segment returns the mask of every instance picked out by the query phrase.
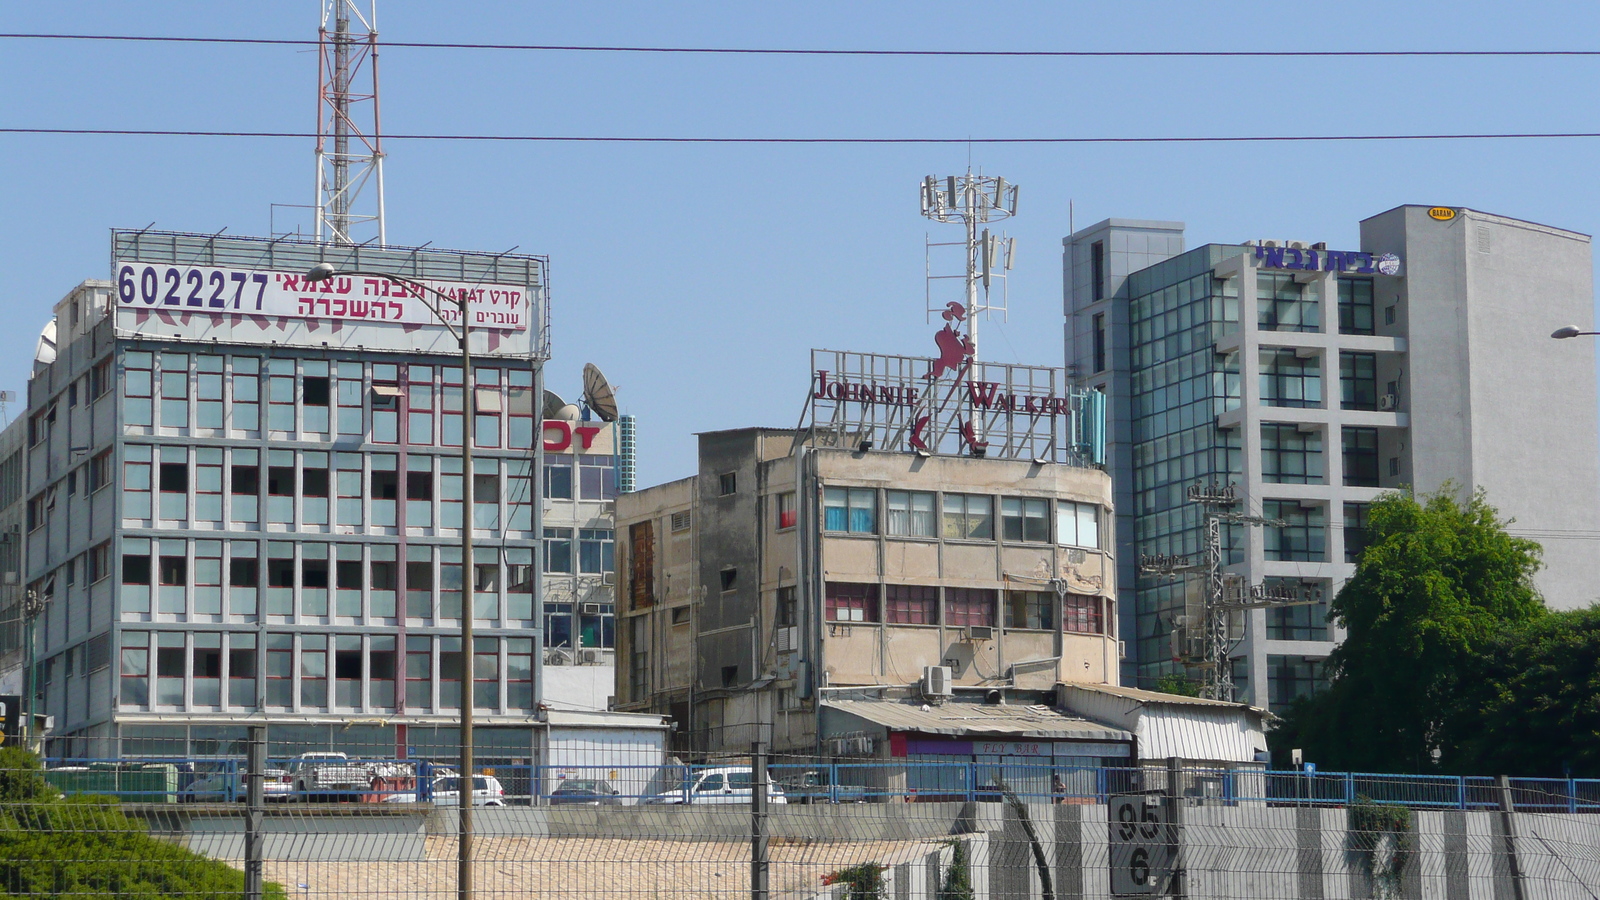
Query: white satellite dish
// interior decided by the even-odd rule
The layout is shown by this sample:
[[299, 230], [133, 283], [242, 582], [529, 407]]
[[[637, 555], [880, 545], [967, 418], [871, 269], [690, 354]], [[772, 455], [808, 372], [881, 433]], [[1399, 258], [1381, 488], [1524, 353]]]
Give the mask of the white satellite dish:
[[595, 365], [588, 362], [584, 368], [583, 376], [584, 386], [584, 401], [588, 406], [603, 422], [617, 422], [619, 413], [615, 398], [615, 389]]
[[567, 405], [566, 401], [552, 391], [544, 390], [541, 417], [546, 420], [561, 418], [560, 413], [561, 409]]

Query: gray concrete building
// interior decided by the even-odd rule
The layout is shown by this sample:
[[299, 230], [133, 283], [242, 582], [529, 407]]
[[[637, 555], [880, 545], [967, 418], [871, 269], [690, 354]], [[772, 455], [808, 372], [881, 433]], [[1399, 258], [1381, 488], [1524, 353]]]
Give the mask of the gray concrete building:
[[[55, 716], [52, 756], [239, 754], [247, 724], [266, 723], [273, 754], [340, 748], [365, 755], [453, 757], [464, 677], [474, 679], [480, 762], [525, 761], [535, 754], [541, 636], [534, 558], [540, 536], [538, 403], [547, 332], [544, 258], [405, 248], [347, 247], [290, 240], [118, 231], [112, 233], [113, 280], [85, 282], [54, 307], [30, 381], [22, 483], [26, 539], [21, 581], [46, 603], [37, 634], [40, 709]], [[322, 260], [339, 270], [392, 272], [468, 298], [473, 372], [462, 372], [458, 342], [412, 290], [379, 276], [347, 275], [312, 285], [302, 274]], [[464, 579], [473, 586], [474, 645], [463, 648], [460, 637]], [[473, 510], [464, 510], [463, 439], [473, 441]], [[460, 556], [463, 528], [477, 541], [471, 561]]]
[[1515, 531], [1544, 544], [1546, 565], [1536, 583], [1551, 607], [1570, 608], [1594, 602], [1592, 540], [1600, 525], [1600, 462], [1593, 345], [1549, 339], [1557, 326], [1593, 323], [1591, 244], [1589, 236], [1472, 210], [1405, 205], [1362, 221], [1359, 250], [1278, 239], [1183, 249], [1181, 224], [1110, 219], [1065, 238], [1066, 361], [1079, 383], [1107, 392], [1110, 401], [1109, 460], [1117, 495], [1120, 604], [1130, 642], [1128, 682], [1148, 686], [1162, 672], [1179, 671], [1170, 637], [1174, 619], [1195, 603], [1192, 584], [1135, 572], [1140, 555], [1199, 556], [1203, 537], [1202, 511], [1183, 492], [1194, 481], [1237, 483], [1241, 512], [1287, 523], [1268, 527], [1224, 526], [1224, 562], [1248, 584], [1321, 591], [1322, 605], [1248, 611], [1231, 662], [1239, 699], [1277, 708], [1320, 683], [1322, 662], [1341, 636], [1325, 621], [1326, 603], [1353, 573], [1368, 504], [1387, 489], [1484, 488]]

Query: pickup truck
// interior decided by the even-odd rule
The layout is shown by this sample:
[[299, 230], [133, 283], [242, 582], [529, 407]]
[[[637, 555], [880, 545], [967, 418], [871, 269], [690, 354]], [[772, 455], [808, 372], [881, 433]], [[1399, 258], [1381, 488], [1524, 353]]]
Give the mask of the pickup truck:
[[365, 764], [352, 762], [344, 752], [305, 752], [290, 762], [288, 770], [292, 778], [294, 799], [307, 802], [350, 800], [370, 790], [371, 773]]

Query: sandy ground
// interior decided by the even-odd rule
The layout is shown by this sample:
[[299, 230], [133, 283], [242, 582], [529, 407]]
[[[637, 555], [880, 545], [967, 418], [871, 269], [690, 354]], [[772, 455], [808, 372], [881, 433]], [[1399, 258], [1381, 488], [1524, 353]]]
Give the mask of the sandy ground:
[[[750, 879], [750, 843], [574, 838], [520, 838], [480, 836], [475, 843], [475, 894], [480, 897], [609, 897], [645, 900], [699, 900], [703, 898], [748, 898]], [[427, 860], [403, 862], [266, 862], [266, 878], [286, 886], [290, 898], [328, 897], [445, 898], [456, 896], [456, 843], [453, 837], [427, 838]], [[770, 846], [769, 884], [773, 898], [803, 898], [822, 888], [822, 875], [868, 861], [892, 864], [919, 858], [941, 846], [942, 841], [852, 842], [775, 841]]]

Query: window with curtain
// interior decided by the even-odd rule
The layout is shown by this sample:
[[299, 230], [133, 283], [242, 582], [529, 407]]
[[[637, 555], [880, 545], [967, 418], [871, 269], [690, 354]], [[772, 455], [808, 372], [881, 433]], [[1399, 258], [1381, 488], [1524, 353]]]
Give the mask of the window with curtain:
[[876, 533], [876, 490], [868, 488], [854, 488], [830, 487], [825, 489], [824, 496], [825, 519], [824, 528], [828, 531], [869, 534]]
[[931, 492], [887, 491], [885, 495], [886, 507], [886, 524], [885, 533], [889, 535], [924, 537], [932, 538], [937, 536], [935, 521], [935, 495]]

